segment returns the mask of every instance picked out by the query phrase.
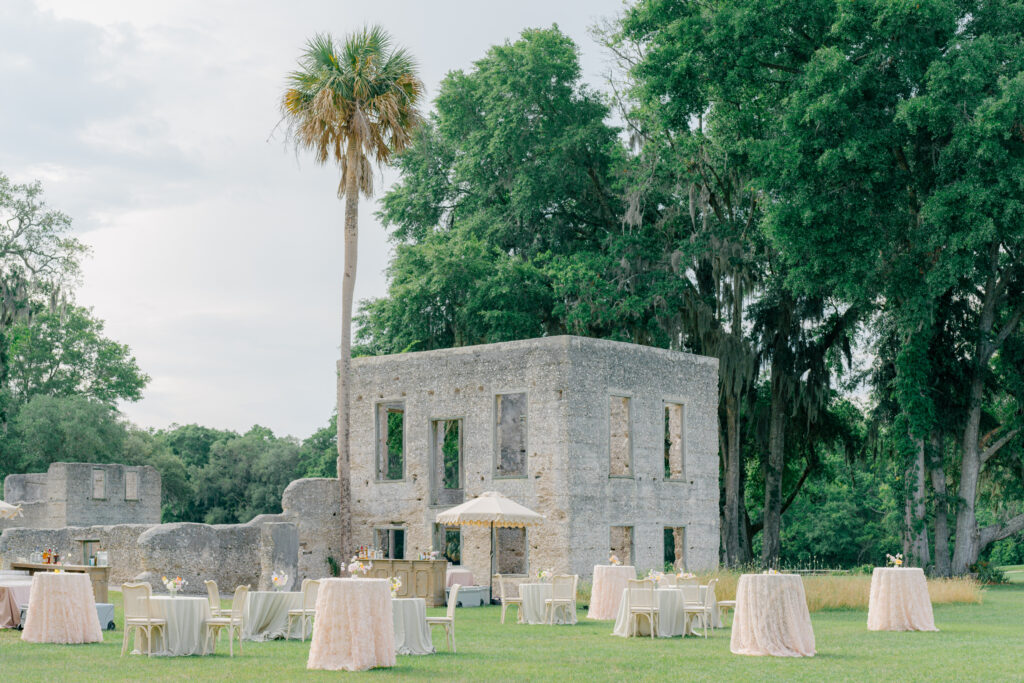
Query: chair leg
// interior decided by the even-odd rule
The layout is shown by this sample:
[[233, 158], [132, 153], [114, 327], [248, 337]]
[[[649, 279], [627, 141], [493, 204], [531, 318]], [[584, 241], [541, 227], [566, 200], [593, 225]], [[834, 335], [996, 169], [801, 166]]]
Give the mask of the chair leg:
[[121, 653], [120, 657], [123, 657], [127, 649], [128, 642], [129, 638], [129, 633], [132, 627], [126, 625], [124, 629], [123, 637], [123, 641]]
[[500, 623], [503, 624], [505, 623], [505, 617], [508, 605], [502, 602], [502, 606]]
[[453, 654], [456, 652], [455, 633], [454, 622], [451, 626], [451, 650]]

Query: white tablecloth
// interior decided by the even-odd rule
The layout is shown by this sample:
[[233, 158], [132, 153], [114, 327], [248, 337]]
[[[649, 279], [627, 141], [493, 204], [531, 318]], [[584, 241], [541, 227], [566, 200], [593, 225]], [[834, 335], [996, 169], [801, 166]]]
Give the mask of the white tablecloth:
[[[164, 629], [152, 629], [153, 641], [152, 654], [164, 656], [185, 656], [210, 654], [206, 644], [206, 629], [205, 622], [212, 617], [208, 597], [181, 596], [173, 597], [161, 595], [150, 598], [152, 618], [165, 619], [167, 623]], [[140, 630], [136, 638], [136, 648], [133, 652], [148, 652], [146, 633]]]
[[867, 629], [875, 631], [937, 631], [934, 622], [933, 611], [928, 592], [926, 579], [922, 568], [885, 568], [879, 567], [874, 569], [871, 583]]
[[598, 620], [610, 620], [615, 619], [618, 613], [622, 591], [626, 588], [628, 580], [636, 579], [635, 567], [630, 565], [596, 565], [594, 568], [592, 590], [587, 618]]
[[457, 583], [461, 586], [470, 586], [475, 585], [474, 581], [474, 577], [471, 571], [458, 567], [449, 567], [446, 573], [446, 587], [449, 588]]
[[30, 642], [75, 643], [102, 642], [103, 638], [97, 614], [92, 585], [88, 575], [80, 573], [63, 573], [39, 572], [34, 575], [28, 612], [21, 639]]
[[[695, 634], [692, 621], [699, 617], [687, 618], [685, 612], [685, 594], [681, 588], [664, 588], [655, 590], [656, 606], [659, 608], [656, 637], [671, 637]], [[629, 615], [630, 606], [628, 588], [622, 590], [622, 592], [613, 635], [628, 637], [635, 635], [650, 636], [649, 619], [641, 617], [635, 621]], [[717, 603], [713, 594], [712, 617], [712, 625], [719, 628], [717, 610]], [[700, 601], [703, 603], [708, 587], [700, 585], [699, 590]], [[634, 624], [638, 628], [638, 632], [634, 633]]]
[[734, 654], [784, 656], [794, 657], [815, 655], [815, 641], [801, 577], [797, 575], [779, 574], [745, 574], [740, 577], [737, 589], [736, 605], [732, 628], [730, 649]]
[[[522, 602], [522, 622], [529, 624], [546, 624], [545, 611], [545, 600], [552, 598], [552, 583], [525, 583], [519, 585]], [[577, 623], [575, 611], [571, 611], [571, 615], [567, 619], [566, 614], [570, 611], [560, 607], [555, 613], [553, 624], [573, 624]]]
[[393, 611], [389, 579], [341, 578], [322, 579], [318, 592], [314, 628], [307, 665], [308, 669], [318, 669], [360, 671], [376, 667], [390, 667], [396, 664]]
[[0, 584], [0, 628], [17, 628], [20, 624], [20, 610], [9, 588]]
[[299, 619], [293, 619], [290, 635], [288, 631], [287, 611], [302, 608], [302, 592], [252, 591], [248, 593], [243, 614], [242, 638], [246, 640], [261, 641], [279, 638], [301, 638], [301, 623]]
[[392, 600], [395, 646], [397, 654], [408, 655], [425, 655], [434, 653], [430, 629], [426, 622], [425, 602], [423, 598], [397, 598]]

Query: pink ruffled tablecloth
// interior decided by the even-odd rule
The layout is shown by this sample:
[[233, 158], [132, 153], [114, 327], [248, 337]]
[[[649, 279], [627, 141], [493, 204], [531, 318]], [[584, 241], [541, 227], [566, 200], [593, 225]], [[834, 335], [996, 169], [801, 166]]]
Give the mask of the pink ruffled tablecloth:
[[446, 569], [446, 587], [450, 588], [456, 583], [462, 586], [470, 586], [474, 585], [474, 577], [471, 571], [456, 567]]
[[737, 589], [735, 613], [732, 628], [730, 649], [734, 654], [796, 657], [816, 655], [815, 640], [801, 577], [797, 575], [783, 574], [745, 574], [740, 577]]
[[928, 591], [926, 579], [922, 568], [885, 568], [879, 567], [874, 569], [872, 576], [867, 626], [870, 631], [937, 631], [934, 622], [933, 611]]
[[389, 579], [346, 578], [321, 580], [316, 605], [316, 613], [307, 668], [314, 669], [360, 671], [376, 667], [390, 667], [396, 664], [393, 612]]
[[587, 618], [598, 620], [614, 620], [617, 616], [623, 591], [627, 586], [627, 580], [636, 579], [635, 567], [630, 565], [594, 565], [594, 571], [591, 597]]
[[43, 642], [69, 644], [76, 643], [102, 642], [103, 638], [96, 608], [92, 585], [88, 575], [81, 573], [59, 573], [42, 572], [34, 574], [28, 611], [21, 640], [32, 642]]

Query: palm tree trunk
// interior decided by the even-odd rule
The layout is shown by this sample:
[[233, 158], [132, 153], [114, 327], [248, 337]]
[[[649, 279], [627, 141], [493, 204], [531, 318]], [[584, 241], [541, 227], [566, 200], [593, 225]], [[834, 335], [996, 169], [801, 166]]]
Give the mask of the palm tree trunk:
[[339, 482], [340, 503], [339, 518], [339, 547], [342, 559], [348, 558], [353, 547], [352, 530], [350, 470], [350, 412], [349, 389], [351, 357], [351, 330], [354, 289], [357, 266], [358, 236], [358, 220], [357, 149], [353, 139], [349, 138], [346, 158], [347, 172], [345, 191], [344, 243], [344, 265], [342, 297], [341, 355], [338, 372], [337, 444], [338, 448], [337, 471]]

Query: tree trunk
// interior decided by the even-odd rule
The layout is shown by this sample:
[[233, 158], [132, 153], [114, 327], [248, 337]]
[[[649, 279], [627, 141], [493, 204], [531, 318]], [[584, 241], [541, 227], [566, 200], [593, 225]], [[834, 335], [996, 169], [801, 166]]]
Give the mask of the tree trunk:
[[777, 564], [781, 548], [781, 527], [782, 489], [784, 465], [785, 431], [787, 421], [786, 404], [783, 388], [784, 379], [781, 360], [777, 353], [772, 362], [770, 423], [768, 459], [765, 470], [765, 499], [763, 515], [762, 546], [762, 566], [773, 567]]
[[739, 499], [740, 493], [740, 456], [738, 402], [734, 396], [727, 396], [726, 401], [726, 457], [725, 480], [725, 535], [726, 566], [735, 567], [741, 564]]
[[353, 301], [357, 264], [358, 238], [358, 190], [356, 169], [358, 168], [357, 150], [354, 139], [350, 137], [348, 141], [346, 164], [347, 175], [345, 189], [344, 246], [344, 265], [342, 293], [341, 355], [338, 372], [337, 441], [338, 450], [337, 469], [340, 493], [339, 528], [341, 558], [338, 563], [344, 566], [353, 548], [352, 529], [350, 466], [350, 411], [349, 388], [351, 357], [351, 330]]
[[932, 450], [931, 465], [929, 469], [931, 482], [934, 493], [934, 574], [943, 577], [951, 576], [951, 561], [949, 547], [948, 502], [947, 498], [946, 477], [943, 461], [942, 446], [942, 438], [937, 434], [932, 435]]
[[926, 567], [930, 563], [927, 527], [925, 521], [925, 500], [926, 492], [924, 439], [915, 439], [915, 457], [907, 471], [907, 477], [911, 484], [911, 490], [905, 504], [905, 522], [904, 553], [908, 566]]

